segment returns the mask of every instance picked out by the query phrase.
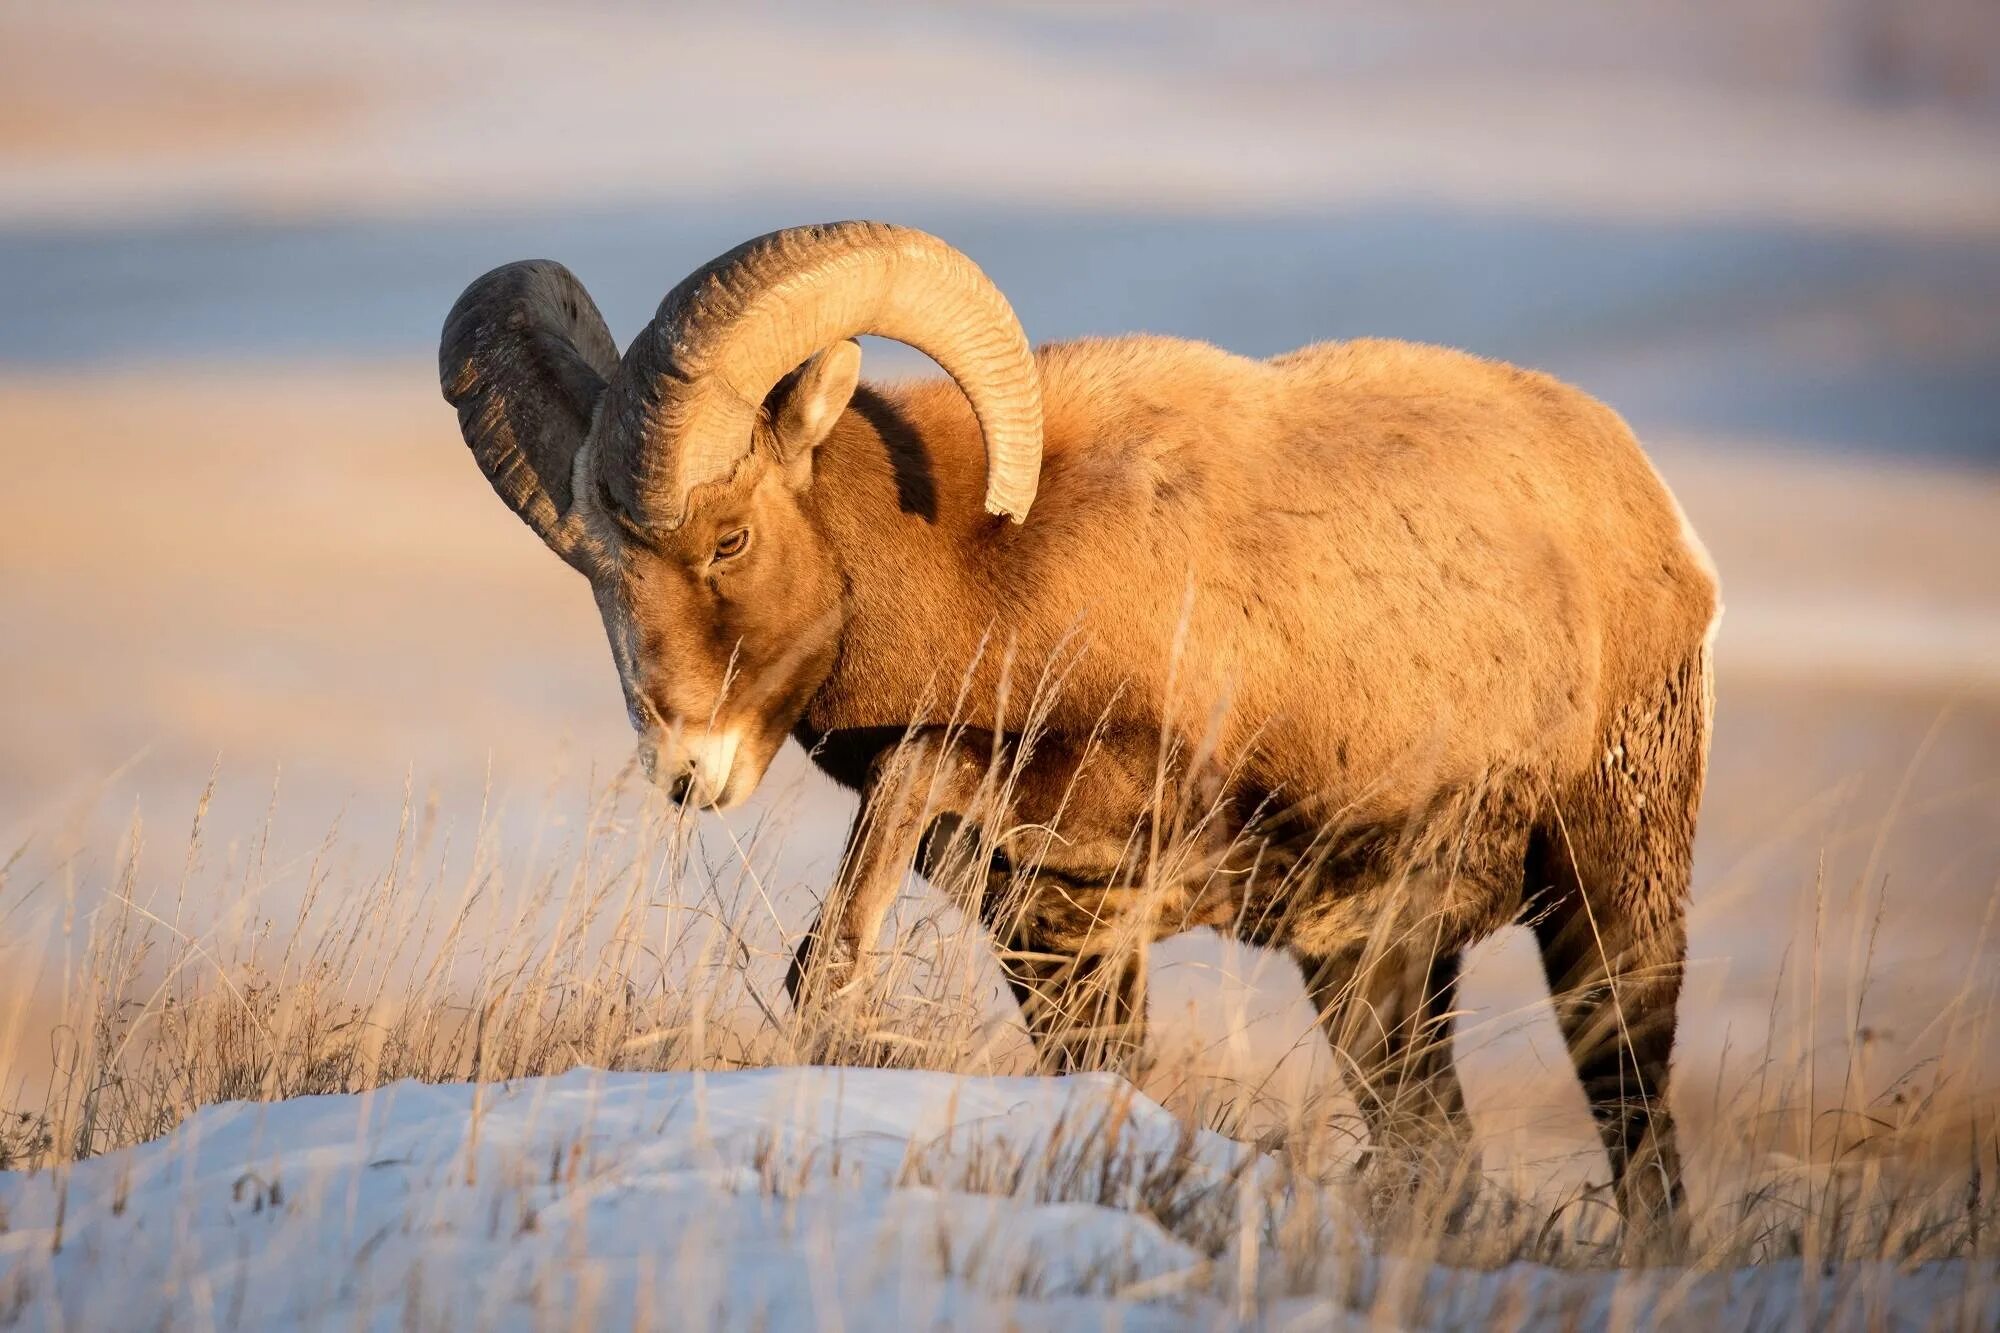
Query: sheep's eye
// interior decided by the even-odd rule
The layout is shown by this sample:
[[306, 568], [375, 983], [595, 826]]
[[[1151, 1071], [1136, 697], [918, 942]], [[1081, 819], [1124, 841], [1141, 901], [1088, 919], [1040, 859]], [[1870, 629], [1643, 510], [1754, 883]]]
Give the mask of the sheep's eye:
[[748, 546], [750, 534], [748, 528], [738, 528], [720, 538], [715, 549], [713, 559], [719, 561], [730, 559], [741, 554]]

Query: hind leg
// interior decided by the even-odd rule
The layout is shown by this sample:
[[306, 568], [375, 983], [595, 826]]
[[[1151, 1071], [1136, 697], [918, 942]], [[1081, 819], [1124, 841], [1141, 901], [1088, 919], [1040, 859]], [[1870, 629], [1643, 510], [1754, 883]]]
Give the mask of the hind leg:
[[1312, 999], [1362, 1110], [1373, 1144], [1371, 1171], [1379, 1183], [1377, 1196], [1411, 1193], [1413, 1185], [1449, 1185], [1452, 1211], [1461, 1211], [1482, 1180], [1450, 1043], [1463, 950], [1512, 919], [1519, 907], [1524, 856], [1538, 802], [1536, 785], [1521, 774], [1503, 773], [1476, 789], [1446, 793], [1429, 809], [1362, 854], [1332, 864], [1337, 876], [1298, 898], [1291, 944]]
[[1621, 1214], [1638, 1231], [1654, 1230], [1680, 1212], [1682, 1201], [1681, 1169], [1674, 1124], [1667, 1097], [1685, 941], [1684, 917], [1679, 908], [1658, 914], [1631, 912], [1577, 874], [1566, 855], [1552, 851], [1536, 860], [1549, 884], [1540, 896], [1531, 919], [1559, 1023], [1606, 1150]]
[[1530, 844], [1526, 914], [1536, 936], [1561, 1029], [1606, 1149], [1630, 1248], [1679, 1239], [1685, 1228], [1679, 1152], [1667, 1094], [1686, 944], [1686, 908], [1707, 735], [1706, 679], [1698, 664], [1678, 675], [1660, 694], [1621, 711], [1597, 772], [1566, 797]]
[[1297, 953], [1310, 998], [1343, 1065], [1343, 1072], [1362, 1110], [1372, 1142], [1369, 1170], [1377, 1193], [1389, 1201], [1405, 1200], [1423, 1182], [1450, 1181], [1454, 1174], [1471, 1169], [1461, 1186], [1476, 1183], [1469, 1156], [1470, 1126], [1452, 1056], [1450, 1024], [1461, 962], [1457, 948], [1434, 950], [1423, 943], [1357, 945], [1326, 958]]

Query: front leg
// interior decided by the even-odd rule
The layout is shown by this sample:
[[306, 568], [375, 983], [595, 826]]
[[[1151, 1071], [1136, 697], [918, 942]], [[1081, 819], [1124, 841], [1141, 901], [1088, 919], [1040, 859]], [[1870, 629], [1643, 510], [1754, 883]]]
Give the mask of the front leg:
[[[1143, 950], [1158, 937], [1231, 918], [1210, 900], [1232, 840], [1230, 827], [1210, 819], [1222, 796], [1222, 769], [1211, 761], [1190, 773], [1171, 756], [1163, 762], [1157, 728], [1126, 728], [1083, 739], [1041, 736], [1024, 757], [989, 732], [923, 730], [874, 761], [862, 782], [862, 804], [834, 889], [794, 959], [786, 983], [797, 1008], [824, 1000], [853, 985], [909, 867], [922, 848], [925, 874], [984, 922], [1001, 952], [1002, 967], [1046, 1067], [1061, 1071], [1100, 1066], [1135, 1069], [1143, 1038]], [[1149, 868], [1152, 821], [1167, 817], [1161, 864]]]
[[1029, 935], [1001, 936], [1000, 971], [1017, 1003], [1042, 1069], [1055, 1075], [1106, 1069], [1137, 1081], [1142, 1067], [1146, 1012], [1146, 963], [1143, 950], [1130, 941], [1098, 953], [1071, 953]]
[[926, 827], [940, 815], [966, 816], [978, 802], [993, 758], [962, 734], [926, 728], [913, 733], [872, 761], [861, 788], [861, 805], [850, 831], [833, 887], [815, 923], [796, 952], [785, 982], [796, 1009], [848, 992], [865, 974], [864, 964], [917, 853]]

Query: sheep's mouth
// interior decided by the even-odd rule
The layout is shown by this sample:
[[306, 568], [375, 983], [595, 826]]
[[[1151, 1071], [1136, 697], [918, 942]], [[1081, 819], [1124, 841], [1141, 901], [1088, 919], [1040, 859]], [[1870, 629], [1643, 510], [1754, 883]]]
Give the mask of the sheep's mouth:
[[642, 733], [637, 744], [638, 763], [649, 780], [677, 804], [708, 810], [726, 810], [740, 804], [757, 783], [747, 775], [740, 730], [686, 732], [675, 729], [662, 733], [652, 730]]

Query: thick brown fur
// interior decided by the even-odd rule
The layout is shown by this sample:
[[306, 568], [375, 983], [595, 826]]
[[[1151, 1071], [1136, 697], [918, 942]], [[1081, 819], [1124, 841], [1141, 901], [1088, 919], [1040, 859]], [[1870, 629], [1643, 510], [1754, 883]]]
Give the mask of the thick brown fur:
[[1218, 752], [1252, 755], [1242, 776], [1288, 802], [1360, 821], [1395, 817], [1505, 770], [1541, 770], [1552, 778], [1588, 771], [1611, 713], [1658, 683], [1702, 643], [1715, 612], [1715, 582], [1684, 539], [1680, 514], [1621, 421], [1597, 402], [1545, 376], [1435, 348], [1376, 341], [1321, 345], [1262, 363], [1189, 342], [1133, 338], [1052, 346], [1040, 354], [1046, 416], [1044, 478], [1032, 522], [1017, 528], [989, 521], [978, 506], [983, 476], [976, 423], [949, 382], [912, 385], [882, 395], [931, 468], [936, 517], [901, 510], [889, 449], [861, 411], [847, 411], [817, 453], [804, 509], [841, 558], [851, 616], [836, 663], [802, 718], [815, 731], [906, 724], [970, 674], [969, 723], [991, 725], [1007, 648], [1015, 675], [1080, 648], [1052, 728], [1091, 727], [1114, 699], [1112, 717], [1202, 735], [1217, 704], [1227, 703]]
[[[1460, 950], [1520, 916], [1531, 918], [1622, 1189], [1638, 1212], [1658, 1212], [1678, 1187], [1664, 1103], [1694, 823], [1707, 741], [1707, 640], [1718, 611], [1716, 578], [1674, 502], [1615, 413], [1553, 378], [1442, 349], [1379, 341], [1321, 345], [1259, 363], [1195, 343], [1133, 337], [1045, 348], [1046, 460], [1034, 521], [1017, 530], [981, 518], [977, 426], [949, 383], [909, 385], [844, 416], [818, 453], [806, 508], [840, 557], [852, 607], [837, 660], [800, 721], [806, 739], [902, 723], [953, 702], [953, 720], [1005, 733], [1002, 705], [1049, 663], [1063, 661], [1064, 684], [1044, 725], [1060, 737], [1109, 725], [1216, 756], [1244, 837], [1256, 843], [1255, 870], [1220, 908], [1196, 894], [1156, 894], [1153, 903], [1298, 954], [1337, 1042], [1352, 1055], [1378, 1137], [1393, 1135], [1392, 1107], [1413, 1094], [1433, 1121], [1463, 1117], [1442, 1030]], [[910, 513], [900, 473], [928, 466], [933, 509]], [[1072, 927], [1002, 942], [1085, 955]], [[1122, 913], [1096, 909], [1108, 936]]]
[[[938, 815], [985, 827], [993, 890], [1015, 886], [1014, 905], [975, 904], [1002, 945], [1030, 958], [1009, 974], [1057, 1068], [1077, 1059], [1047, 1015], [1109, 1014], [1119, 1053], [1135, 1050], [1142, 997], [1113, 947], [1208, 923], [1298, 955], [1382, 1144], [1460, 1134], [1464, 1112], [1444, 1042], [1459, 952], [1517, 918], [1535, 924], [1563, 1020], [1630, 1211], [1653, 1219], [1669, 1212], [1679, 1185], [1665, 1098], [1692, 839], [1708, 734], [1708, 639], [1719, 610], [1713, 569], [1625, 424], [1603, 404], [1547, 376], [1444, 349], [1374, 340], [1319, 345], [1260, 362], [1185, 340], [1132, 337], [1048, 346], [1038, 353], [1045, 421], [1040, 497], [1020, 527], [987, 516], [979, 424], [951, 381], [854, 388], [850, 358], [813, 361], [773, 391], [749, 453], [733, 475], [691, 493], [686, 523], [666, 534], [634, 530], [604, 486], [578, 485], [576, 521], [619, 555], [597, 587], [635, 706], [735, 746], [725, 804], [746, 794], [788, 731], [864, 800], [826, 916], [799, 952], [795, 994], [856, 985], [888, 904]], [[1166, 872], [1148, 862], [1164, 825], [1198, 829], [1197, 851]]]

